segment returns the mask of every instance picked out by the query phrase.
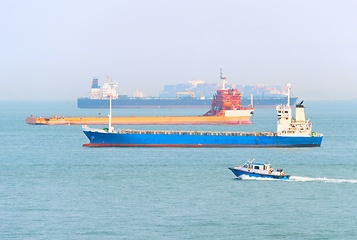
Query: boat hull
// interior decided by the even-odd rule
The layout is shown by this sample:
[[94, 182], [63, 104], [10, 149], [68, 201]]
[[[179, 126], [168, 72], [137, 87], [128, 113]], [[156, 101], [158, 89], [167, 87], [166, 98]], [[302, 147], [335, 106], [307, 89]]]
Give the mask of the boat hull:
[[[245, 111], [241, 116], [234, 116], [230, 117], [222, 116], [194, 116], [160, 117], [112, 117], [112, 125], [244, 125], [253, 123], [249, 120], [251, 115], [251, 111], [242, 110]], [[41, 125], [107, 125], [109, 121], [109, 117], [62, 117], [40, 118], [31, 117], [26, 119], [26, 124]]]
[[262, 136], [258, 133], [248, 133], [246, 134], [236, 133], [236, 137], [233, 133], [207, 135], [203, 133], [197, 132], [189, 135], [187, 134], [180, 134], [176, 132], [168, 132], [161, 134], [124, 133], [114, 133], [98, 132], [90, 130], [84, 130], [84, 132], [90, 141], [90, 144], [84, 144], [85, 147], [320, 147], [322, 140], [322, 136], [300, 137], [293, 137], [275, 136], [274, 134], [271, 136]]
[[282, 176], [281, 175], [265, 174], [258, 174], [253, 172], [249, 172], [238, 170], [233, 168], [229, 168], [233, 173], [234, 174], [238, 177], [246, 176], [260, 178], [274, 179], [287, 180], [290, 178], [290, 175], [286, 175]]

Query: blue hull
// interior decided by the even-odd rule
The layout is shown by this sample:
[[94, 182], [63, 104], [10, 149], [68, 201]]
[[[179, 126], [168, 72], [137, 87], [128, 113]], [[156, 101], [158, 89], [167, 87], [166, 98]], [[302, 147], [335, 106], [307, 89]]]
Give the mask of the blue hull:
[[125, 133], [108, 133], [88, 131], [84, 130], [84, 132], [90, 141], [90, 144], [85, 144], [82, 146], [99, 147], [320, 147], [322, 140], [322, 136], [302, 137], [265, 136], [240, 136], [218, 135], [192, 135], [170, 134], [147, 134]]
[[238, 177], [240, 177], [244, 175], [246, 176], [259, 178], [276, 179], [284, 180], [288, 180], [290, 176], [288, 175], [283, 176], [279, 176], [264, 174], [257, 174], [249, 172], [242, 171], [231, 168], [229, 168], [233, 173], [234, 174]]

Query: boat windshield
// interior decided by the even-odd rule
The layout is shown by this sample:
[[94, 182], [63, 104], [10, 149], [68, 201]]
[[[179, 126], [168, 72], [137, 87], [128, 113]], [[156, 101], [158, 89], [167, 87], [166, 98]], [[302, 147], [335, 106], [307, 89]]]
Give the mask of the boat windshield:
[[249, 165], [245, 164], [244, 163], [243, 168], [248, 168], [248, 166]]

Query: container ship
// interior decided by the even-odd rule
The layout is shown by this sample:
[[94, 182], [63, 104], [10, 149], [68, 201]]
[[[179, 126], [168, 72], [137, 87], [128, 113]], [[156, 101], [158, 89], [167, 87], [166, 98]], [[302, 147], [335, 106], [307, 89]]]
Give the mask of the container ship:
[[[295, 118], [292, 117], [290, 102], [285, 105], [280, 105], [276, 107], [277, 115], [277, 132], [226, 132], [204, 131], [154, 131], [122, 129], [118, 130], [114, 130], [109, 120], [108, 128], [101, 129], [92, 129], [87, 126], [83, 126], [83, 131], [89, 140], [89, 144], [83, 144], [84, 147], [319, 147], [322, 141], [323, 135], [312, 131], [312, 126], [309, 120], [305, 120], [305, 110], [302, 102], [296, 106], [295, 114]], [[290, 93], [291, 84], [288, 84], [288, 92]]]
[[[37, 118], [32, 116], [26, 119], [26, 123], [38, 125], [106, 125], [110, 120], [112, 125], [226, 125], [233, 124], [237, 125], [242, 124], [251, 124], [250, 118], [254, 111], [253, 106], [241, 107], [241, 95], [237, 89], [226, 89], [226, 77], [222, 77], [222, 70], [221, 72], [222, 88], [218, 89], [211, 102], [211, 109], [202, 116], [170, 116], [160, 117], [156, 116], [152, 117], [114, 117], [109, 119], [108, 117], [57, 117], [57, 116], [46, 118]], [[109, 95], [110, 101], [110, 113], [112, 108], [112, 95]]]
[[[135, 92], [134, 97], [130, 97], [126, 94], [122, 95], [117, 94], [116, 89], [118, 85], [116, 82], [110, 81], [108, 77], [106, 82], [103, 86], [103, 93], [101, 93], [97, 78], [94, 78], [92, 84], [90, 98], [84, 97], [78, 98], [78, 108], [109, 108], [109, 95], [113, 96], [112, 103], [112, 108], [206, 108], [210, 106], [212, 101], [212, 96], [215, 94], [216, 90], [222, 88], [221, 84], [217, 84], [215, 83], [209, 84], [197, 79], [190, 81], [189, 84], [165, 85], [164, 90], [160, 90], [159, 97], [146, 97], [140, 92]], [[287, 103], [286, 87], [278, 87], [280, 86], [269, 87], [263, 84], [258, 85], [227, 85], [227, 88], [238, 89], [241, 94], [241, 102], [242, 106], [250, 104], [253, 101], [255, 108], [273, 108], [280, 104], [286, 105]], [[290, 102], [293, 106], [298, 97], [291, 97]]]

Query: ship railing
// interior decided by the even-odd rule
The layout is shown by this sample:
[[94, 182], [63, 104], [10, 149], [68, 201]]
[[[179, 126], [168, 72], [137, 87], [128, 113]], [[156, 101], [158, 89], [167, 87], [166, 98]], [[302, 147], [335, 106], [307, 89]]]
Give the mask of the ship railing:
[[[116, 131], [119, 133], [128, 134], [159, 134], [172, 135], [170, 134], [179, 135], [214, 135], [233, 136], [274, 136], [274, 132], [228, 132], [208, 131], [175, 131], [155, 130], [142, 130], [124, 129], [120, 129]], [[322, 136], [322, 134], [313, 133], [315, 137], [316, 136]]]
[[312, 136], [315, 137], [322, 137], [323, 135], [324, 134], [319, 134], [316, 132], [312, 132]]

